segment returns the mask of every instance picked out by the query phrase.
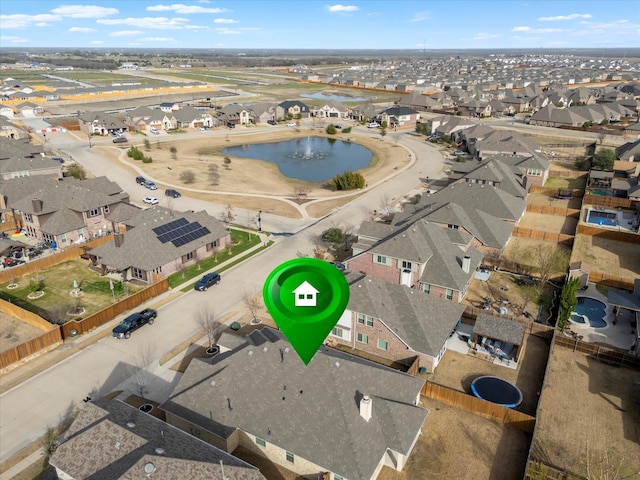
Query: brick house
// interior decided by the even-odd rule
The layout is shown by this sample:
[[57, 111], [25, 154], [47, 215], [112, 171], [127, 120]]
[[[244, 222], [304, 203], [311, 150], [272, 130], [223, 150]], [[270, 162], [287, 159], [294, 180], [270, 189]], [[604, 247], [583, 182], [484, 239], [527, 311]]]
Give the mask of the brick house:
[[126, 227], [126, 233], [116, 234], [113, 241], [86, 252], [91, 258], [94, 265], [99, 267], [103, 273], [109, 270], [121, 272], [123, 282], [131, 277], [144, 282], [152, 281], [153, 273], [167, 276], [204, 258], [211, 257], [231, 243], [230, 234], [221, 222], [211, 216], [204, 211], [196, 212], [179, 212], [156, 206], [139, 211], [138, 214], [123, 222]]
[[219, 341], [221, 353], [210, 360], [193, 359], [167, 401], [160, 405], [169, 423], [185, 431], [197, 432], [198, 437], [229, 453], [240, 447], [306, 478], [333, 480], [375, 480], [384, 466], [400, 471], [405, 467], [429, 412], [418, 406], [423, 380], [322, 345], [308, 365], [304, 364], [279, 331], [265, 327], [242, 338], [224, 332]]
[[440, 225], [426, 221], [419, 220], [407, 227], [397, 228], [372, 222], [362, 222], [358, 235], [358, 241], [353, 247], [354, 256], [345, 262], [351, 271], [363, 273], [392, 284], [402, 285], [428, 293], [433, 296], [457, 302], [462, 302], [476, 269], [480, 264], [483, 254], [471, 245], [472, 236], [453, 229], [444, 228]]
[[447, 348], [447, 341], [461, 318], [466, 306], [429, 295], [423, 295], [405, 286], [389, 284], [378, 279], [356, 274], [349, 274], [350, 292], [349, 304], [329, 337], [330, 345], [332, 341], [385, 358], [408, 365], [412, 364], [416, 356], [420, 357], [419, 365], [432, 374]]
[[277, 105], [276, 110], [276, 120], [292, 119], [303, 118], [308, 118], [310, 115], [310, 110], [308, 106], [302, 102], [297, 100], [286, 100]]

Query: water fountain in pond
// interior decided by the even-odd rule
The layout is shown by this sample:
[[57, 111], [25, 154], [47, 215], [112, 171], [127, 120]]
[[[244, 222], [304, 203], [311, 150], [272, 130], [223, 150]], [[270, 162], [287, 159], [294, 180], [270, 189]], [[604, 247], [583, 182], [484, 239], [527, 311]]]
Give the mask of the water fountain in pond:
[[324, 152], [315, 150], [313, 148], [313, 140], [311, 137], [307, 137], [304, 142], [302, 151], [297, 151], [290, 155], [290, 158], [300, 158], [309, 160], [310, 159], [323, 159], [326, 155]]

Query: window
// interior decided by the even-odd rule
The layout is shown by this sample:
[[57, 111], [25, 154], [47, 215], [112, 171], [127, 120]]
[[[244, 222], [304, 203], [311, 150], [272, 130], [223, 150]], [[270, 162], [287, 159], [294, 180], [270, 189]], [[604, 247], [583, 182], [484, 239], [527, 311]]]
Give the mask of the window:
[[266, 447], [266, 441], [264, 439], [257, 437], [255, 439], [256, 444], [260, 445], [258, 446]]
[[412, 262], [402, 260], [402, 269], [412, 270]]
[[360, 313], [358, 313], [357, 316], [357, 322], [360, 324], [364, 325], [365, 321], [365, 315]]
[[61, 242], [65, 242], [67, 241], [66, 234], [61, 234], [60, 239]]
[[428, 293], [430, 293], [430, 284], [423, 284], [422, 287], [423, 292]]
[[286, 451], [286, 460], [289, 462], [294, 463], [294, 454], [290, 452]]
[[188, 261], [194, 258], [194, 253], [192, 252], [190, 252], [183, 256], [184, 260], [182, 261], [184, 262]]
[[103, 205], [103, 212], [104, 214], [108, 214], [110, 212], [110, 208], [109, 205], [105, 205], [104, 207]]
[[141, 279], [144, 279], [144, 273], [141, 269], [134, 267], [132, 269], [132, 273], [133, 277]]
[[161, 266], [159, 267], [158, 267], [154, 269], [153, 268], [153, 272], [157, 274], [161, 274], [162, 272], [162, 266]]
[[389, 265], [389, 259], [385, 256], [379, 255], [375, 255], [375, 253], [373, 257], [374, 259], [374, 263], [385, 265]]
[[368, 344], [368, 335], [362, 334], [363, 333], [358, 333], [357, 336], [357, 341], [364, 344]]
[[99, 209], [91, 209], [89, 212], [89, 217], [93, 217], [99, 215]]
[[51, 243], [55, 241], [55, 237], [52, 235], [47, 233], [43, 233], [43, 241], [46, 242]]
[[542, 176], [542, 171], [537, 169], [527, 169], [527, 175], [530, 176]]
[[388, 349], [388, 342], [383, 340], [380, 340], [380, 338], [377, 342], [377, 346], [379, 349], [386, 350]]
[[338, 327], [334, 327], [332, 330], [332, 335], [342, 338], [343, 336], [343, 329], [342, 329]]
[[333, 475], [334, 480], [343, 480], [345, 479], [341, 476], [336, 474]]
[[487, 180], [486, 183], [487, 185], [492, 186], [494, 185], [494, 182], [491, 180]]
[[31, 214], [25, 213], [23, 214], [26, 222], [32, 222], [32, 218]]
[[446, 292], [446, 297], [448, 300], [452, 300], [453, 296], [453, 290], [451, 289], [447, 289]]
[[472, 178], [470, 178], [469, 181], [470, 184], [474, 184], [476, 183], [476, 179]]
[[365, 325], [365, 324], [370, 327], [372, 327], [374, 323], [374, 321], [373, 317], [364, 314], [358, 313], [357, 316], [357, 322], [360, 324]]
[[366, 325], [370, 327], [372, 327], [374, 325], [374, 321], [373, 317], [369, 316], [367, 316], [366, 319]]

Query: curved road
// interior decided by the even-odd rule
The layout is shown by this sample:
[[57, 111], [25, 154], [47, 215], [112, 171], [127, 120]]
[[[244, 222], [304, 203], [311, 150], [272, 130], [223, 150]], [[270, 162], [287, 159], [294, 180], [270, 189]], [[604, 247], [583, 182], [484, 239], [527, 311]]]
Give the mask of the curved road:
[[[380, 198], [396, 199], [420, 185], [420, 177], [438, 178], [442, 176], [443, 160], [439, 151], [425, 143], [424, 138], [402, 133], [399, 142], [414, 157], [414, 161], [387, 181], [369, 188], [363, 195], [324, 218], [296, 220], [272, 216], [263, 217], [263, 229], [274, 233], [275, 242], [272, 247], [225, 272], [221, 284], [205, 292], [191, 291], [161, 307], [155, 325], [143, 327], [128, 340], [116, 340], [108, 336], [0, 396], [0, 463], [42, 436], [48, 426], [55, 426], [76, 407], [82, 405], [81, 400], [90, 393], [95, 396], [119, 389], [135, 393], [134, 373], [145, 351], [151, 359], [145, 397], [160, 401], [164, 401], [178, 379], [177, 374], [159, 365], [158, 360], [163, 354], [197, 334], [199, 330], [193, 316], [204, 307], [214, 310], [218, 318], [242, 304], [244, 292], [260, 291], [267, 276], [277, 265], [296, 256], [298, 252], [310, 254], [322, 231], [334, 225], [356, 227], [372, 210], [380, 209]], [[139, 186], [127, 169], [106, 161], [88, 147], [88, 142], [69, 133], [58, 133], [48, 136], [51, 147], [64, 151], [95, 175], [104, 175], [116, 182], [134, 198], [142, 197]], [[213, 215], [219, 214], [223, 206], [182, 196], [173, 205], [176, 210], [204, 209]], [[107, 330], [113, 327], [112, 323], [100, 328]]]

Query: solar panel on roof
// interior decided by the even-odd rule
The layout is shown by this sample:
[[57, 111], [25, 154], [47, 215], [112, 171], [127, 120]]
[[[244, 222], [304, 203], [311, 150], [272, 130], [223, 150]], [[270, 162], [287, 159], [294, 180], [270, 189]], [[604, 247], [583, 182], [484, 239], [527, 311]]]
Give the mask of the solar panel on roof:
[[152, 231], [157, 235], [161, 235], [186, 225], [190, 222], [183, 217], [181, 218], [167, 223], [163, 225], [153, 228]]
[[186, 244], [210, 233], [210, 231], [207, 227], [203, 227], [199, 222], [193, 222], [186, 227], [187, 231], [183, 234], [175, 237], [171, 240], [174, 246], [178, 247]]

